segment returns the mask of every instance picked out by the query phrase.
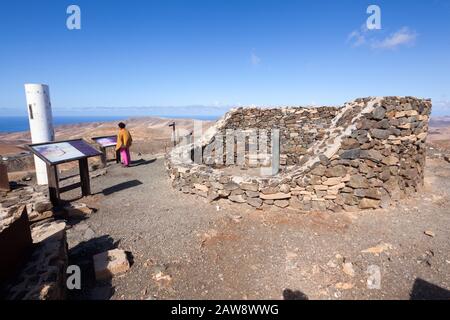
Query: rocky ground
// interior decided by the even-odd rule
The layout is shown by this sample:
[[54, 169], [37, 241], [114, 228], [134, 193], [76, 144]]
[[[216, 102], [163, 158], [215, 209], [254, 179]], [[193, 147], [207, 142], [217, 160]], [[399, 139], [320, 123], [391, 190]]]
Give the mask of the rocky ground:
[[[395, 299], [450, 298], [450, 165], [442, 159], [428, 159], [425, 186], [422, 193], [394, 208], [384, 210], [329, 214], [317, 212], [305, 215], [281, 209], [265, 212], [249, 208], [239, 211], [232, 205], [220, 202], [208, 204], [204, 199], [174, 191], [171, 187], [161, 158], [144, 157], [130, 168], [122, 168], [115, 164], [109, 165], [107, 174], [91, 180], [93, 196], [79, 200], [99, 210], [85, 219], [70, 220], [68, 234], [70, 264], [80, 264], [83, 274], [82, 291], [72, 291], [69, 298], [76, 299], [269, 299], [294, 298], [325, 299]], [[92, 254], [116, 247], [127, 251], [132, 265], [129, 271], [106, 282], [96, 282], [93, 275]], [[77, 199], [76, 191], [64, 195], [69, 200]]]

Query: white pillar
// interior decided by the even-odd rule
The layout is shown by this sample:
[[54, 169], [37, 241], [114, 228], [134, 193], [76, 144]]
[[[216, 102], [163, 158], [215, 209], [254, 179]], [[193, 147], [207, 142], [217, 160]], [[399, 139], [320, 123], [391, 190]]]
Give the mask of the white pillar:
[[[52, 113], [49, 88], [47, 85], [39, 84], [25, 84], [25, 89], [30, 129], [32, 143], [41, 143], [54, 141], [54, 133]], [[34, 158], [35, 164], [37, 183], [40, 185], [44, 185], [48, 183], [46, 166], [45, 162], [35, 156]]]

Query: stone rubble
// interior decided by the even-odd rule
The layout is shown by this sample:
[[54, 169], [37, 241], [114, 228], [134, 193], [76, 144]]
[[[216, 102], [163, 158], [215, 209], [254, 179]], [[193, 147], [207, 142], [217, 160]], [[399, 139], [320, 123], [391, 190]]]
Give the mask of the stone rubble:
[[10, 223], [14, 219], [10, 216], [22, 206], [26, 206], [30, 221], [38, 221], [53, 216], [53, 206], [46, 195], [42, 192], [38, 191], [34, 188], [30, 186], [15, 188], [11, 191], [0, 194], [0, 231]]
[[115, 249], [104, 252], [98, 254], [93, 256], [94, 266], [95, 272], [95, 276], [97, 280], [103, 280], [108, 279], [118, 274], [126, 272], [130, 268], [130, 264], [128, 260], [126, 252], [119, 249]]

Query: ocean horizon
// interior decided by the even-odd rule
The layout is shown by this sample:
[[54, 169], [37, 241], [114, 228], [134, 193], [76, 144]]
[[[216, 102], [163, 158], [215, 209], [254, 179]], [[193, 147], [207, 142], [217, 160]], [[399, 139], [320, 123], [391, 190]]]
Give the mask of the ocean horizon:
[[[177, 119], [185, 118], [188, 119], [205, 120], [203, 121], [212, 120], [216, 120], [219, 118], [215, 116], [188, 116], [184, 115], [182, 116], [148, 115], [142, 116], [138, 116], [132, 115], [130, 116], [54, 116], [53, 119], [54, 126], [74, 124], [98, 122], [108, 122], [113, 121], [126, 120], [131, 118], [150, 117], [172, 118]], [[0, 133], [9, 133], [18, 132], [29, 131], [29, 124], [27, 116], [0, 116]]]

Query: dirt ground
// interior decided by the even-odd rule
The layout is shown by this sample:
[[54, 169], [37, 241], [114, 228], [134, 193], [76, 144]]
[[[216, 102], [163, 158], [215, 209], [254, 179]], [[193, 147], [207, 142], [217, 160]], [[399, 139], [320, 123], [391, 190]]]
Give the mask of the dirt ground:
[[[130, 168], [122, 168], [114, 163], [109, 166], [107, 174], [91, 180], [94, 196], [78, 200], [98, 209], [84, 221], [68, 221], [72, 226], [68, 233], [71, 264], [79, 264], [82, 268], [83, 290], [70, 293], [71, 299], [284, 299], [405, 299], [450, 298], [450, 164], [441, 160], [428, 159], [424, 191], [415, 197], [392, 209], [339, 214], [321, 213], [300, 214], [294, 211], [280, 209], [266, 212], [249, 208], [239, 211], [238, 207], [220, 202], [209, 204], [202, 198], [172, 190], [162, 159], [145, 157]], [[91, 255], [115, 247], [127, 250], [132, 265], [129, 271], [106, 282], [94, 282]], [[77, 198], [75, 193], [68, 193], [67, 199]]]

